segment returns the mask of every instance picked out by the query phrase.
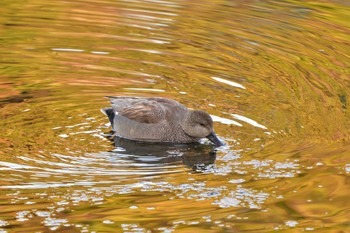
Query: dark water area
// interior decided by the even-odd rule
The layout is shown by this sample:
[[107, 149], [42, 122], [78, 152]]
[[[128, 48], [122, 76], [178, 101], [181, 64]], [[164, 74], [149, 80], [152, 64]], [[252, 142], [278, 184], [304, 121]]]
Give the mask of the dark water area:
[[[350, 156], [350, 95], [350, 5], [348, 1], [292, 1], [244, 1], [126, 0], [32, 1], [2, 0], [0, 4], [0, 232], [268, 232], [350, 232]], [[212, 115], [216, 133], [227, 145], [214, 149], [206, 139], [197, 144], [181, 145], [146, 144], [108, 138], [110, 127], [107, 118], [98, 110], [109, 105], [106, 95], [165, 97], [177, 100], [190, 108], [204, 110]]]

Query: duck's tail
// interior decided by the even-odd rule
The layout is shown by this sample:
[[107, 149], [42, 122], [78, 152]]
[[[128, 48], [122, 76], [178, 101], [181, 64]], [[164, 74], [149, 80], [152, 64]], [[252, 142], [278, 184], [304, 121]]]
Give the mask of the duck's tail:
[[114, 129], [113, 124], [114, 119], [115, 115], [115, 114], [112, 108], [103, 108], [99, 110], [101, 111], [101, 112], [108, 117], [109, 120], [112, 127], [112, 129]]

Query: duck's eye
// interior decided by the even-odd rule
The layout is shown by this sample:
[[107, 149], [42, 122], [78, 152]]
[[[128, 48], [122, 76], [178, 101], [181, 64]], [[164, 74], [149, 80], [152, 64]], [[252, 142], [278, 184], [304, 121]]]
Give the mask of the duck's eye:
[[200, 126], [205, 127], [205, 124], [201, 123], [200, 122]]

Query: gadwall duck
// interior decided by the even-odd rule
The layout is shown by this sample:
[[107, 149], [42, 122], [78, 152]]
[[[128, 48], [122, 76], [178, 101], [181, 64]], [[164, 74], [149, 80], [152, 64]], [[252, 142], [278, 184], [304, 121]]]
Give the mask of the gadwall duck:
[[132, 140], [147, 142], [158, 142], [187, 143], [196, 142], [202, 138], [207, 138], [217, 146], [222, 146], [223, 144], [218, 138], [214, 132], [213, 127], [213, 121], [211, 117], [207, 112], [199, 110], [191, 110], [178, 102], [167, 98], [126, 97], [112, 96], [108, 96], [111, 103], [112, 108], [104, 108], [100, 110], [108, 117], [116, 136]]

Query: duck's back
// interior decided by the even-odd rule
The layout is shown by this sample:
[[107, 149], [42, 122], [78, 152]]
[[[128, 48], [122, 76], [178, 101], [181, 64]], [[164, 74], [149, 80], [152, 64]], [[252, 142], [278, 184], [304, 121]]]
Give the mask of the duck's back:
[[109, 97], [112, 107], [112, 109], [107, 110], [112, 111], [111, 114], [115, 114], [112, 117], [109, 115], [113, 129], [117, 136], [129, 139], [143, 141], [170, 142], [181, 142], [185, 143], [194, 141], [194, 139], [185, 134], [181, 127], [180, 123], [188, 111], [186, 107], [178, 102], [167, 98], [153, 98], [131, 97]]

